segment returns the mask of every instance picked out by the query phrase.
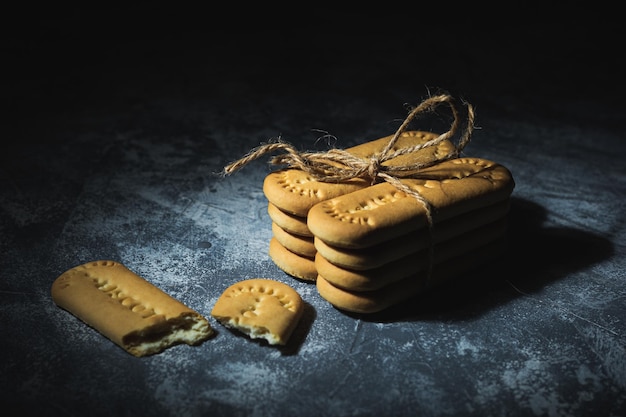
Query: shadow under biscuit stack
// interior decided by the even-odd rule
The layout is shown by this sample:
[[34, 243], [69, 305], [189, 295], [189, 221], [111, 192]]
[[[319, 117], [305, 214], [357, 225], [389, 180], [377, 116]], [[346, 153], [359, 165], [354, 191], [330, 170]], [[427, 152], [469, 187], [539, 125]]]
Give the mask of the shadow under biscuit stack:
[[[406, 189], [402, 190], [388, 182], [371, 183], [361, 177], [339, 182], [323, 182], [296, 168], [281, 169], [268, 174], [263, 183], [264, 194], [268, 200], [268, 213], [272, 221], [272, 237], [269, 243], [269, 256], [280, 269], [298, 279], [314, 282], [321, 296], [339, 309], [358, 313], [374, 313], [395, 305], [430, 287], [478, 266], [499, 255], [503, 247], [510, 196], [515, 185], [510, 172], [500, 164], [479, 158], [462, 157], [447, 160], [420, 170], [419, 175], [400, 180]], [[435, 159], [450, 152], [455, 147], [450, 141], [446, 140], [409, 154], [401, 155], [383, 164], [403, 166]], [[425, 143], [439, 137], [431, 132], [407, 131], [401, 133], [394, 147], [400, 149]], [[389, 142], [390, 136], [346, 149], [350, 154], [367, 159], [380, 152]]]

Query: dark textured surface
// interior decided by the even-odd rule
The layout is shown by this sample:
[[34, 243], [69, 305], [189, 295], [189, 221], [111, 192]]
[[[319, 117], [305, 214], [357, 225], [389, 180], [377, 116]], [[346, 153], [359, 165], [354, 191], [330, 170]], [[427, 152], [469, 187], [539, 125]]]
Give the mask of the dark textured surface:
[[[3, 80], [4, 146], [0, 171], [0, 326], [2, 330], [0, 404], [14, 406], [19, 415], [51, 415], [406, 416], [410, 415], [623, 416], [626, 405], [626, 278], [624, 206], [626, 199], [623, 68], [616, 55], [602, 54], [597, 46], [619, 33], [611, 26], [530, 27], [466, 30], [428, 26], [416, 36], [410, 25], [391, 31], [370, 15], [357, 17], [362, 25], [318, 16], [301, 23], [270, 22], [250, 33], [212, 32], [202, 18], [136, 22], [131, 16], [112, 25], [109, 15], [32, 20], [11, 33], [2, 46], [8, 74]], [[279, 136], [303, 149], [325, 149], [324, 133], [335, 136], [338, 148], [392, 134], [406, 115], [406, 107], [442, 90], [466, 99], [476, 106], [478, 128], [465, 154], [497, 161], [512, 170], [516, 183], [511, 214], [510, 247], [505, 258], [382, 314], [362, 317], [339, 312], [319, 297], [313, 285], [295, 280], [279, 270], [266, 255], [271, 229], [261, 182], [272, 166], [257, 160], [229, 178], [214, 174], [259, 143]], [[219, 294], [233, 282], [252, 277], [270, 277], [297, 288], [308, 306], [305, 316], [290, 345], [278, 349], [231, 332], [211, 320], [218, 336], [197, 347], [179, 346], [142, 360], [131, 356], [52, 303], [49, 291], [52, 280], [69, 268], [95, 259], [116, 259], [207, 317]], [[418, 121], [415, 128], [430, 130], [447, 118]]]

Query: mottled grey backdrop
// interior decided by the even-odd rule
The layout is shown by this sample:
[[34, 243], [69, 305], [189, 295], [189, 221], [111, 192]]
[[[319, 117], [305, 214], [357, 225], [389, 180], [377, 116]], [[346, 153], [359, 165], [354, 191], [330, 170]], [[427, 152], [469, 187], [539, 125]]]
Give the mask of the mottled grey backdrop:
[[[570, 26], [468, 27], [419, 26], [432, 36], [416, 36], [409, 16], [392, 15], [406, 24], [391, 31], [375, 15], [347, 16], [312, 15], [305, 23], [288, 19], [218, 32], [200, 17], [162, 16], [159, 21], [113, 14], [28, 20], [3, 45], [9, 75], [3, 79], [5, 128], [0, 176], [0, 326], [1, 334], [0, 405], [14, 407], [18, 415], [325, 416], [623, 416], [626, 405], [626, 277], [624, 208], [626, 184], [622, 65], [615, 55], [603, 55], [597, 46], [617, 34], [613, 28]], [[313, 285], [287, 276], [266, 255], [272, 230], [261, 181], [272, 168], [266, 160], [256, 161], [230, 177], [217, 176], [223, 166], [260, 144], [278, 136], [304, 150], [346, 147], [394, 133], [411, 105], [439, 92], [449, 92], [476, 105], [478, 128], [464, 154], [494, 160], [510, 168], [516, 181], [506, 257], [375, 317], [344, 314], [320, 298]], [[306, 313], [289, 346], [278, 349], [229, 331], [211, 319], [218, 336], [197, 347], [177, 346], [151, 358], [134, 358], [52, 303], [49, 291], [53, 279], [71, 267], [97, 259], [115, 259], [206, 316], [223, 290], [237, 280], [263, 276], [291, 284], [306, 301]], [[438, 130], [450, 123], [447, 113], [415, 122], [415, 129]]]

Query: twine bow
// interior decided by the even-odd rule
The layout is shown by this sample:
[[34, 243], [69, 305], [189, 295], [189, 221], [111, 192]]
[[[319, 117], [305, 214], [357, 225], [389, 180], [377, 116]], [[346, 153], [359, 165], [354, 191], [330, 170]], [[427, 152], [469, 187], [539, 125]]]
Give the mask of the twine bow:
[[[381, 152], [366, 159], [354, 155], [342, 149], [333, 149], [323, 152], [299, 152], [293, 145], [279, 140], [275, 142], [267, 143], [253, 149], [243, 157], [226, 166], [223, 171], [223, 175], [229, 175], [251, 162], [269, 153], [281, 150], [285, 153], [273, 157], [269, 163], [276, 165], [283, 165], [306, 172], [319, 182], [340, 182], [355, 178], [369, 179], [371, 184], [383, 181], [388, 182], [400, 191], [418, 200], [425, 208], [429, 231], [428, 236], [432, 239], [433, 220], [432, 215], [432, 205], [417, 191], [404, 184], [401, 179], [418, 177], [420, 170], [460, 156], [461, 152], [469, 142], [473, 132], [475, 115], [472, 104], [464, 102], [467, 108], [467, 124], [457, 143], [453, 143], [453, 150], [447, 154], [433, 157], [431, 160], [404, 165], [384, 165], [384, 163], [397, 157], [437, 145], [454, 137], [461, 123], [459, 113], [452, 96], [444, 94], [427, 98], [411, 111]], [[452, 112], [453, 120], [449, 130], [435, 138], [421, 144], [395, 150], [394, 146], [416, 116], [423, 113], [434, 112], [439, 105], [447, 104]], [[434, 255], [434, 248], [431, 241], [429, 245], [429, 262], [426, 285], [428, 285], [432, 271]]]
[[[384, 165], [384, 163], [397, 157], [437, 145], [446, 140], [450, 140], [456, 133], [460, 125], [459, 114], [451, 95], [439, 95], [428, 98], [411, 110], [401, 125], [381, 152], [367, 159], [356, 156], [342, 149], [333, 149], [323, 152], [300, 152], [291, 144], [279, 141], [264, 144], [252, 150], [242, 158], [226, 166], [223, 171], [223, 175], [229, 175], [251, 162], [269, 153], [281, 150], [285, 153], [273, 157], [269, 163], [276, 165], [283, 165], [306, 172], [319, 182], [340, 182], [354, 178], [362, 178], [369, 179], [371, 184], [385, 180], [401, 191], [419, 200], [426, 208], [428, 217], [430, 217], [430, 205], [420, 194], [401, 182], [402, 178], [416, 177], [421, 169], [435, 165], [447, 160], [457, 158], [470, 140], [474, 125], [474, 113], [472, 105], [466, 102], [468, 116], [467, 127], [449, 154], [435, 157], [429, 161], [403, 165]], [[394, 150], [394, 146], [413, 119], [422, 113], [432, 112], [441, 104], [448, 104], [452, 112], [454, 119], [449, 130], [435, 138], [421, 144]]]

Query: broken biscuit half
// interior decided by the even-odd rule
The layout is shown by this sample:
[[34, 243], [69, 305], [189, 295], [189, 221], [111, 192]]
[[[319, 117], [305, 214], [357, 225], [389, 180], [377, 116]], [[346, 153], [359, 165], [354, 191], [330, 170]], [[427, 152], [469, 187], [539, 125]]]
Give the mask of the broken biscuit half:
[[271, 345], [285, 345], [288, 341], [304, 312], [304, 304], [298, 292], [289, 285], [275, 280], [263, 278], [253, 278], [237, 282], [227, 288], [217, 300], [210, 315], [226, 327], [240, 331], [253, 339], [264, 339]]
[[98, 260], [81, 265], [68, 270], [55, 279], [51, 287], [51, 295], [55, 303], [98, 331], [132, 355], [138, 357], [156, 354], [174, 345], [180, 344], [197, 345], [214, 335], [214, 331], [205, 317], [130, 270], [120, 263], [109, 260]]

